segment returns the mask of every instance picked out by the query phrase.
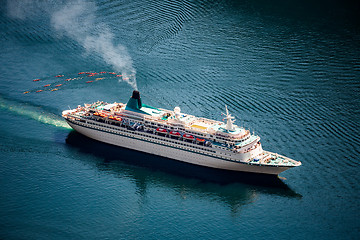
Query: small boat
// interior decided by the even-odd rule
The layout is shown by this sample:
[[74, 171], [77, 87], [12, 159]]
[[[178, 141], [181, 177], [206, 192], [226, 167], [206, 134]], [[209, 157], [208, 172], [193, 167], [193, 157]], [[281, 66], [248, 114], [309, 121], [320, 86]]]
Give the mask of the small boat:
[[38, 93], [44, 91], [42, 90], [37, 90], [36, 92]]
[[82, 75], [80, 74], [85, 74], [85, 72], [80, 72], [77, 74]]
[[57, 91], [59, 89], [55, 88], [50, 91]]
[[46, 84], [48, 85], [44, 85], [43, 87], [48, 87], [52, 84]]
[[31, 91], [27, 91], [23, 92], [23, 94], [31, 93], [29, 92]]
[[61, 84], [57, 84], [59, 85], [55, 85], [55, 87], [59, 87], [63, 85]]
[[65, 75], [56, 75], [58, 76], [54, 76], [57, 77], [63, 77]]
[[188, 134], [184, 134], [183, 137], [183, 138], [191, 140], [195, 139], [194, 138], [194, 136]]
[[205, 141], [205, 139], [197, 138], [196, 137], [196, 141], [201, 142], [199, 143], [204, 143]]
[[167, 130], [162, 128], [158, 128], [155, 130], [159, 133], [167, 133]]
[[170, 134], [172, 136], [180, 137], [182, 135], [178, 132], [170, 131], [169, 135]]
[[37, 82], [35, 81], [40, 81], [40, 79], [35, 79], [32, 81]]

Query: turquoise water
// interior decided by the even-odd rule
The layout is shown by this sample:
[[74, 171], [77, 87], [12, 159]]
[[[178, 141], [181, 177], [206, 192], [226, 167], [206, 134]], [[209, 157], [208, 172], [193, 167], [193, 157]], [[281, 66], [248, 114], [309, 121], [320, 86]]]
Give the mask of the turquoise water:
[[[0, 67], [0, 239], [358, 239], [360, 234], [359, 211], [359, 170], [360, 148], [359, 141], [360, 63], [359, 4], [348, 1], [321, 1], [316, 4], [306, 1], [296, 3], [257, 1], [107, 1], [8, 1], [0, 6], [0, 32], [1, 36]], [[111, 146], [90, 140], [72, 131], [61, 118], [61, 111], [85, 103], [100, 100], [126, 102], [136, 86], [141, 93], [143, 104], [170, 109], [178, 105], [183, 112], [221, 121], [225, 103], [237, 119], [236, 124], [249, 128], [260, 136], [264, 149], [282, 154], [302, 162], [303, 166], [283, 172], [278, 179], [244, 175], [236, 176], [185, 165], [157, 157]], [[113, 71], [124, 76], [106, 74], [85, 78], [78, 72], [96, 72]], [[51, 91], [59, 84], [58, 91]]]

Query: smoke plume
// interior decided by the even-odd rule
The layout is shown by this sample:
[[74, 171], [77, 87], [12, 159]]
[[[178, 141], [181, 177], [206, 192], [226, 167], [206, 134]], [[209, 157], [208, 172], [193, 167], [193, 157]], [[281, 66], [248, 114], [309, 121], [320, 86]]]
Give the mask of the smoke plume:
[[117, 72], [122, 72], [122, 80], [130, 84], [133, 88], [137, 90], [136, 77], [135, 78], [136, 71], [133, 66], [133, 62], [127, 50], [123, 45], [114, 43], [114, 36], [108, 26], [104, 23], [98, 22], [96, 16], [97, 7], [95, 3], [84, 0], [53, 1], [19, 0], [8, 0], [7, 5], [8, 15], [12, 17], [24, 20], [40, 13], [46, 13], [49, 17], [51, 25], [60, 36], [70, 37], [86, 49], [87, 52], [96, 53]]

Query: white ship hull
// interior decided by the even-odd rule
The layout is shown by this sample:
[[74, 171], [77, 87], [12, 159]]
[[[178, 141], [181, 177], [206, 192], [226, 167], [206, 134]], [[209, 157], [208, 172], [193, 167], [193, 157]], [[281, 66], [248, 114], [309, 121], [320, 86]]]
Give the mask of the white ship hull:
[[177, 160], [182, 162], [218, 169], [231, 171], [248, 172], [266, 174], [276, 175], [292, 167], [290, 167], [257, 165], [249, 163], [240, 162], [222, 158], [221, 156], [217, 156], [214, 154], [207, 154], [206, 152], [200, 151], [195, 152], [192, 149], [180, 148], [173, 146], [167, 142], [159, 139], [154, 140], [145, 136], [138, 136], [128, 131], [124, 132], [120, 130], [111, 132], [106, 128], [102, 128], [98, 126], [94, 130], [94, 126], [85, 122], [73, 121], [66, 119], [68, 123], [74, 130], [88, 137], [99, 141], [118, 146], [155, 155]]

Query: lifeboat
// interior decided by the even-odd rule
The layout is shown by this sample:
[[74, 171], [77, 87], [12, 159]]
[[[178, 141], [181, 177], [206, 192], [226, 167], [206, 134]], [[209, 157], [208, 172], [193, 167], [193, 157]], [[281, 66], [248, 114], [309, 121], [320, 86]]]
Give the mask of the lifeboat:
[[42, 92], [44, 90], [38, 90], [35, 92], [39, 93], [37, 92]]
[[204, 143], [205, 141], [205, 139], [197, 138], [196, 137], [196, 141], [198, 141], [200, 143]]
[[35, 81], [40, 81], [40, 79], [35, 79], [32, 81], [37, 82]]
[[72, 79], [70, 78], [66, 79], [64, 80], [66, 81], [70, 81]]
[[52, 84], [46, 84], [48, 85], [44, 85], [43, 87], [48, 87]]
[[79, 72], [78, 74], [80, 75], [81, 74], [85, 74], [85, 72]]
[[121, 121], [122, 121], [122, 118], [118, 117], [116, 117], [115, 115], [114, 120]]
[[115, 120], [114, 116], [111, 115], [110, 117], [109, 115], [109, 119]]
[[50, 91], [57, 91], [59, 89], [55, 88]]
[[172, 136], [179, 137], [182, 135], [178, 132], [170, 131], [170, 135]]
[[94, 81], [88, 81], [85, 83], [92, 83]]
[[116, 73], [114, 72], [109, 72], [109, 74], [116, 75]]
[[167, 133], [167, 130], [162, 128], [158, 128], [155, 130], [159, 133]]
[[57, 77], [63, 77], [65, 75], [56, 75], [58, 76], [54, 76]]
[[31, 93], [29, 91], [25, 91], [23, 94]]
[[190, 140], [194, 140], [194, 136], [188, 134], [184, 134], [183, 137], [184, 138]]
[[98, 73], [102, 74], [105, 74], [107, 72], [103, 71]]
[[116, 77], [122, 77], [122, 75], [116, 75]]
[[93, 114], [93, 115], [98, 116], [100, 115], [98, 114], [100, 113], [96, 112], [94, 113]]
[[63, 85], [61, 84], [57, 84], [59, 85], [55, 85], [55, 87], [59, 87]]

